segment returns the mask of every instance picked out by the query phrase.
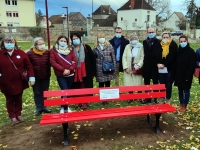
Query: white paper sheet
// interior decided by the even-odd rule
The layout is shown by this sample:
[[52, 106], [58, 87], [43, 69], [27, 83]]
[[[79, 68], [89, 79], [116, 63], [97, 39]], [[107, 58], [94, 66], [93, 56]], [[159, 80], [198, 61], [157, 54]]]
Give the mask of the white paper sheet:
[[166, 67], [165, 67], [161, 69], [158, 69], [158, 72], [161, 73], [168, 73], [168, 71]]

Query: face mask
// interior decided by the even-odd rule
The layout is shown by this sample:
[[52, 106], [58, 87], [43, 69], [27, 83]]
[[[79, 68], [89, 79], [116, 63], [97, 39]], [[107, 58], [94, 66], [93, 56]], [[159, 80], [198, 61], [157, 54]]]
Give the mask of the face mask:
[[39, 45], [38, 48], [38, 50], [44, 50], [45, 46], [45, 44], [41, 45]]
[[74, 41], [73, 39], [73, 44], [75, 45], [79, 45], [80, 44], [80, 40], [79, 39], [75, 39]]
[[115, 33], [116, 38], [121, 38], [121, 34], [116, 33], [116, 35]]
[[163, 44], [164, 43], [166, 43], [170, 40], [166, 39], [162, 39]]
[[180, 43], [180, 46], [183, 48], [187, 46], [187, 42], [184, 42]]
[[14, 49], [14, 43], [4, 43], [4, 45], [7, 50], [11, 50]]
[[65, 42], [59, 42], [59, 45], [62, 47], [64, 47], [68, 44]]
[[149, 33], [148, 36], [150, 38], [154, 38], [155, 37], [155, 33]]
[[139, 40], [134, 40], [130, 43], [133, 45], [137, 45], [138, 41]]
[[105, 38], [99, 38], [98, 40], [100, 44], [103, 44], [105, 42]]

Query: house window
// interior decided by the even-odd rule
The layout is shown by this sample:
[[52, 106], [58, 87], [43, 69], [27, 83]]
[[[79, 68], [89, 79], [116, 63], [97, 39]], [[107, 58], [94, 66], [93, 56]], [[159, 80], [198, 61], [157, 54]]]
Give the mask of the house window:
[[12, 17], [12, 15], [11, 11], [6, 11], [6, 16], [8, 17]]
[[2, 24], [4, 23], [0, 22], [0, 26], [4, 25]]
[[121, 17], [121, 21], [123, 21], [123, 17]]
[[137, 19], [134, 20], [137, 21]]
[[13, 26], [13, 23], [12, 22], [8, 22], [7, 25], [9, 27]]
[[18, 12], [13, 12], [13, 17], [18, 17]]
[[20, 24], [15, 22], [13, 25], [14, 26], [20, 26]]
[[147, 20], [146, 21], [150, 22], [150, 15], [147, 15]]
[[17, 5], [17, 0], [12, 0], [12, 5]]
[[10, 0], [5, 0], [5, 4], [8, 5], [10, 5]]

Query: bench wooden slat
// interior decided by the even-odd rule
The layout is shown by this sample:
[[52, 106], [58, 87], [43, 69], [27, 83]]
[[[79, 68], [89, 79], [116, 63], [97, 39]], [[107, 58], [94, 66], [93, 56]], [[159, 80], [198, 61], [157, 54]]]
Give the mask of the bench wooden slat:
[[99, 94], [100, 89], [101, 90], [110, 89], [119, 89], [120, 92], [138, 91], [142, 91], [157, 90], [165, 90], [165, 85], [163, 84], [157, 84], [153, 85], [149, 85], [133, 86], [128, 86], [116, 87], [100, 88], [92, 88], [78, 89], [62, 90], [45, 91], [44, 92], [44, 97], [62, 96], [69, 96], [78, 95], [95, 94]]
[[149, 114], [163, 113], [170, 112], [175, 112], [176, 110], [175, 108], [167, 104], [160, 104], [156, 106], [157, 108], [155, 109], [155, 106], [145, 106], [144, 105], [142, 110], [141, 107], [143, 106], [138, 106], [125, 108], [112, 109], [102, 110], [94, 110], [82, 112], [75, 112], [64, 114], [55, 114], [49, 115], [51, 114], [45, 114], [42, 118], [40, 123], [41, 125], [48, 124], [54, 124], [71, 122], [78, 121], [94, 120], [99, 119], [109, 118], [128, 116], [144, 115]]
[[142, 110], [155, 109], [163, 109], [163, 108], [167, 109], [173, 107], [168, 104], [155, 104], [157, 105], [153, 105], [147, 106], [148, 105], [142, 106], [133, 106], [123, 107], [115, 108], [103, 109], [95, 110], [82, 111], [78, 111], [66, 113], [49, 114], [47, 114], [43, 115], [42, 119], [52, 119], [62, 117], [70, 117], [81, 116], [88, 115], [88, 111], [89, 111], [89, 113], [95, 114], [99, 114], [99, 111], [101, 111], [101, 113], [105, 113], [104, 114], [113, 112], [124, 111], [129, 111], [129, 109], [133, 110], [134, 108], [134, 111]]
[[[64, 98], [50, 100], [50, 99], [44, 101], [44, 105], [47, 106], [63, 105], [70, 104], [77, 104], [82, 103], [95, 102], [112, 101], [112, 99], [110, 100], [100, 100], [100, 96], [83, 96], [85, 97], [80, 97]], [[157, 98], [166, 97], [166, 92], [151, 92], [147, 93], [143, 93], [129, 94], [120, 94], [120, 95], [119, 99], [115, 99], [114, 101], [119, 101], [133, 99], [151, 98]]]

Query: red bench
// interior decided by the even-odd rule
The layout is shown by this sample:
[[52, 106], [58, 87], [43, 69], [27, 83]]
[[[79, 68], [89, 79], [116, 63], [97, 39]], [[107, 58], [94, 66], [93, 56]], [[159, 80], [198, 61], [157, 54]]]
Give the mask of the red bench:
[[[166, 96], [165, 85], [163, 84], [159, 84], [155, 85], [129, 86], [114, 87], [104, 88], [100, 88], [78, 89], [63, 90], [47, 91], [44, 92], [44, 97], [54, 97], [53, 99], [49, 99], [45, 100], [44, 105], [47, 106], [54, 106], [59, 105], [63, 106], [60, 113], [50, 114], [44, 114], [40, 122], [41, 125], [54, 124], [61, 124], [62, 122], [64, 133], [64, 145], [68, 145], [68, 136], [67, 138], [68, 130], [68, 123], [72, 122], [102, 119], [119, 117], [130, 116], [147, 115], [147, 119], [149, 123], [153, 126], [151, 123], [150, 116], [149, 114], [155, 114], [156, 118], [156, 122], [154, 128], [157, 134], [160, 132], [159, 124], [159, 120], [162, 113], [172, 112], [176, 112], [176, 108], [168, 104], [156, 104], [148, 105], [134, 106], [124, 107], [93, 110], [89, 110], [77, 112], [67, 112], [67, 106], [73, 104], [85, 103], [89, 103], [111, 101], [120, 101], [127, 100], [131, 99], [136, 100], [148, 98], [161, 98]], [[129, 92], [135, 92], [142, 91], [142, 93], [137, 93], [129, 94]], [[61, 96], [64, 98], [55, 98], [55, 97]], [[86, 94], [88, 96], [82, 96]]]

